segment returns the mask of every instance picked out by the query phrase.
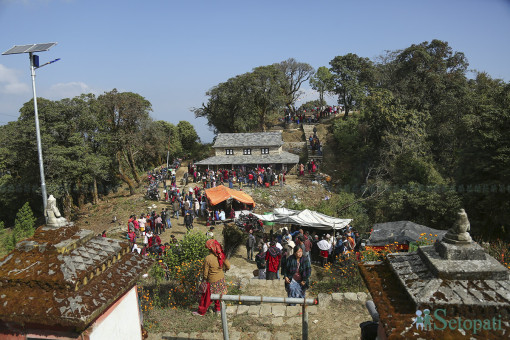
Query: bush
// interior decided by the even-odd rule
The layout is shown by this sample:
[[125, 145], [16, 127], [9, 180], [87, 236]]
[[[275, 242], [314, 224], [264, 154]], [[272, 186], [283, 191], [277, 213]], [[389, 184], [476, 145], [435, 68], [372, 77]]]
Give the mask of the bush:
[[[150, 273], [156, 282], [156, 286], [151, 292], [151, 298], [154, 304], [163, 307], [169, 306], [173, 308], [191, 306], [195, 301], [197, 286], [201, 278], [203, 262], [204, 258], [209, 254], [209, 250], [204, 246], [208, 239], [206, 235], [196, 232], [189, 232], [184, 237], [182, 241], [178, 244], [173, 244], [167, 249], [162, 261], [163, 261], [167, 268], [167, 272], [160, 263], [156, 262], [153, 266]], [[171, 280], [164, 288], [160, 287], [160, 282], [166, 277]], [[168, 298], [160, 298], [168, 293]]]
[[310, 288], [311, 294], [339, 292], [352, 292], [365, 291], [367, 290], [358, 268], [358, 262], [356, 261], [355, 254], [351, 253], [337, 259], [333, 263], [329, 263], [323, 268], [317, 270], [316, 276], [316, 280], [311, 281]]
[[173, 281], [175, 286], [169, 290], [168, 297], [168, 306], [173, 308], [182, 307], [190, 307], [197, 301], [197, 288], [199, 283], [201, 282], [202, 276], [203, 259], [199, 260], [193, 260], [189, 262], [185, 262], [180, 265], [170, 269], [170, 276]]
[[489, 255], [493, 257], [506, 267], [510, 269], [510, 243], [500, 239], [495, 240], [489, 243], [482, 243], [482, 244]]
[[233, 255], [237, 253], [238, 250], [241, 245], [245, 244], [246, 239], [247, 235], [234, 224], [225, 225], [222, 233], [223, 237], [223, 248], [227, 258], [229, 258]]

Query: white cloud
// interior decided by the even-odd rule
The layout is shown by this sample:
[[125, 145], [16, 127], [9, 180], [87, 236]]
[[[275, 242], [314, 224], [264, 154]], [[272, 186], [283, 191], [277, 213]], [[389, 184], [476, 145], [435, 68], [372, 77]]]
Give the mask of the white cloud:
[[0, 63], [0, 93], [5, 94], [12, 94], [16, 95], [28, 93], [30, 92], [30, 86], [26, 83], [21, 82], [18, 77], [19, 72], [13, 69], [10, 69]]
[[82, 94], [93, 93], [97, 95], [103, 91], [94, 89], [89, 86], [83, 82], [69, 82], [67, 83], [59, 83], [52, 85], [49, 89], [44, 91], [44, 97], [52, 99], [72, 98], [78, 96]]

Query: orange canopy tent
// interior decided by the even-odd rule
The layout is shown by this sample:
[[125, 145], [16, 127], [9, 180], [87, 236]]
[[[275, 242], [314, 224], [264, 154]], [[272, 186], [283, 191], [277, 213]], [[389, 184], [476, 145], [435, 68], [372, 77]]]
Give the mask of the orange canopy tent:
[[205, 190], [206, 195], [211, 205], [214, 206], [226, 200], [231, 198], [236, 200], [242, 203], [255, 207], [255, 203], [252, 197], [244, 192], [230, 189], [222, 185], [216, 187]]

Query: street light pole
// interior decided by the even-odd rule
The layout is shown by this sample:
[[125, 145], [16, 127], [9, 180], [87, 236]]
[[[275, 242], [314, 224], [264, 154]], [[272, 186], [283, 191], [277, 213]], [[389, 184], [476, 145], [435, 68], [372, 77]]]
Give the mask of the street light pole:
[[39, 124], [38, 111], [36, 91], [35, 80], [35, 67], [33, 59], [33, 54], [31, 51], [29, 54], [30, 63], [32, 83], [34, 104], [35, 120], [36, 135], [38, 154], [39, 165], [41, 181], [41, 190], [43, 201], [43, 212], [46, 208], [47, 204], [47, 197], [45, 179], [43, 162], [42, 149], [42, 145], [41, 141]]
[[24, 45], [16, 45], [2, 54], [2, 55], [6, 55], [28, 53], [29, 55], [31, 72], [34, 104], [35, 120], [36, 135], [38, 154], [41, 182], [41, 190], [43, 201], [43, 212], [46, 208], [47, 204], [47, 198], [42, 151], [42, 145], [41, 141], [39, 123], [37, 102], [35, 80], [35, 69], [52, 63], [61, 59], [57, 59], [39, 66], [39, 56], [32, 54], [35, 52], [47, 51], [58, 43], [54, 42], [51, 43], [34, 44]]

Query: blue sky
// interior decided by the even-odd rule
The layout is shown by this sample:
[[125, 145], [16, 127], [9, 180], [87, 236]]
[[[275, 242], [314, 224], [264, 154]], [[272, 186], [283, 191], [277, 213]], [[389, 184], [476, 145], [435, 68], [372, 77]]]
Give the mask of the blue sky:
[[[336, 56], [353, 52], [363, 57], [374, 58], [388, 50], [402, 49], [414, 44], [435, 39], [446, 40], [454, 50], [464, 52], [470, 64], [470, 68], [489, 73], [492, 77], [510, 81], [510, 1], [506, 0], [349, 1], [331, 0], [300, 1], [274, 0], [270, 1], [194, 0], [167, 1], [157, 0], [0, 0], [0, 53], [16, 45], [49, 42], [59, 42], [50, 51], [39, 53], [41, 63], [57, 58], [61, 61], [37, 70], [37, 96], [55, 100], [90, 92], [98, 94], [114, 89], [138, 93], [152, 102], [154, 119], [176, 123], [180, 120], [188, 120], [193, 124], [204, 142], [210, 142], [213, 136], [202, 119], [195, 119], [189, 108], [200, 106], [206, 100], [205, 91], [233, 76], [251, 71], [254, 67], [271, 64], [291, 58], [311, 64], [315, 68], [326, 66]], [[23, 55], [0, 56], [0, 124], [17, 119], [20, 107], [32, 97], [28, 55]], [[302, 102], [318, 97], [307, 86]], [[335, 104], [336, 100], [333, 96], [328, 102]]]

